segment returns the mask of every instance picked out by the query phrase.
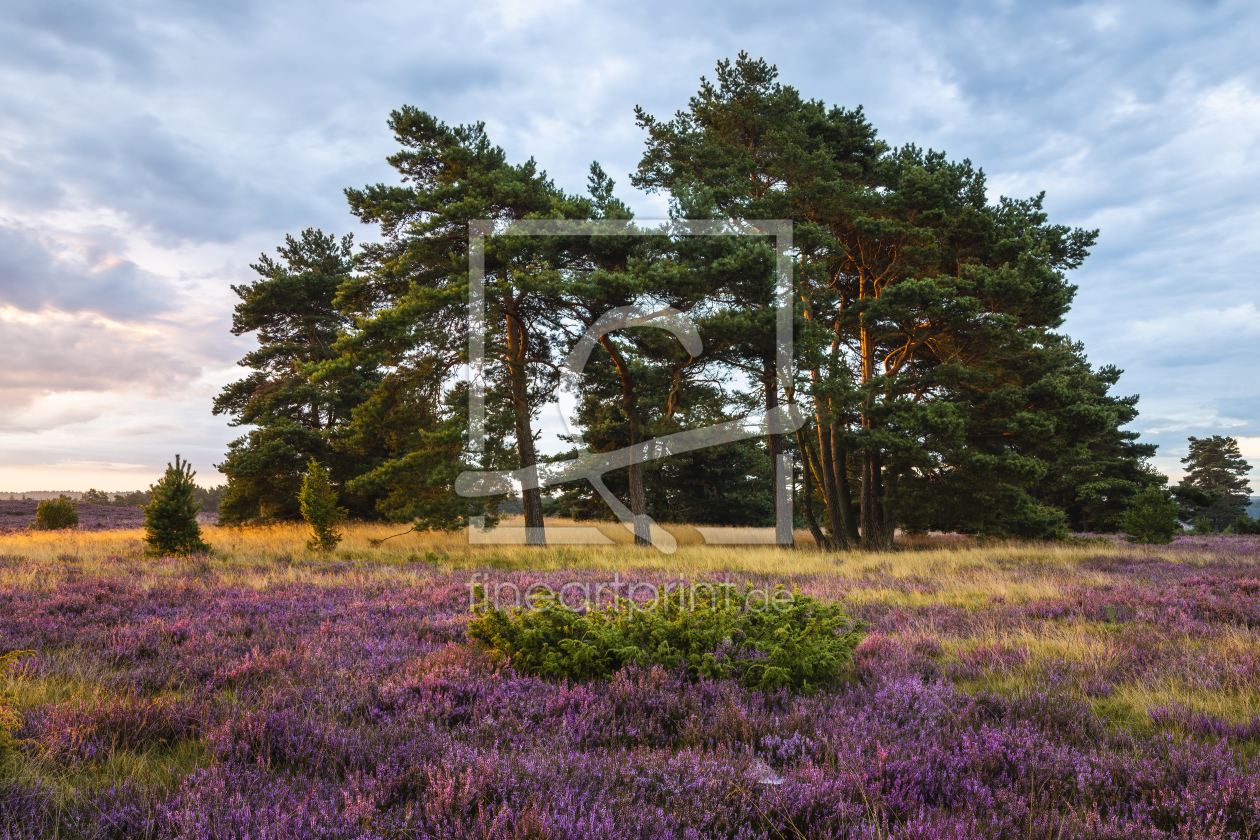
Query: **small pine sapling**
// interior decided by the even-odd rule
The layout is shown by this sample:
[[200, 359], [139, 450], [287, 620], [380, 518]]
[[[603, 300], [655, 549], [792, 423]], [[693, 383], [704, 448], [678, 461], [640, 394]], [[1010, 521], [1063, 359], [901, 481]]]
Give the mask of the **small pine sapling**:
[[1180, 529], [1178, 522], [1179, 507], [1163, 487], [1151, 486], [1134, 496], [1128, 509], [1119, 522], [1128, 542], [1164, 544], [1172, 542], [1175, 535]]
[[326, 469], [311, 457], [299, 494], [299, 501], [303, 517], [312, 529], [312, 536], [306, 547], [313, 551], [331, 551], [342, 540], [342, 534], [337, 527], [345, 518], [347, 511], [337, 506], [337, 493], [330, 483]]
[[146, 542], [151, 555], [184, 555], [210, 553], [210, 546], [203, 541], [197, 519], [199, 505], [195, 497], [194, 473], [188, 462], [182, 462], [177, 453], [174, 466], [170, 464], [161, 480], [150, 488], [151, 501], [143, 507], [145, 518]]
[[44, 500], [39, 503], [36, 510], [36, 521], [31, 527], [37, 530], [56, 530], [72, 528], [79, 524], [79, 519], [76, 502], [61, 494], [56, 500]]

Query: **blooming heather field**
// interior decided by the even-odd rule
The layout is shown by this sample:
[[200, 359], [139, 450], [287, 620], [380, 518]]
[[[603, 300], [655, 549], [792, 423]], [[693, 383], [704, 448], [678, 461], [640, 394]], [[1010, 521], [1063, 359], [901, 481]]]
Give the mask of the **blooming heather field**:
[[[922, 542], [892, 555], [862, 555], [685, 545], [672, 557], [631, 548], [470, 550], [455, 537], [406, 536], [373, 548], [367, 541], [389, 531], [361, 525], [329, 559], [308, 555], [298, 528], [250, 532], [208, 528], [215, 559], [145, 560], [137, 531], [0, 536], [0, 646], [37, 652], [16, 667], [7, 686], [23, 717], [0, 787], [0, 837], [361, 838], [428, 837], [686, 838], [911, 837], [1260, 837], [1260, 541], [1222, 537], [1148, 549], [1104, 541], [1054, 546]], [[470, 576], [496, 587], [507, 584], [719, 579], [764, 586], [780, 582], [824, 599], [844, 599], [869, 625], [852, 682], [807, 696], [749, 691], [725, 682], [690, 683], [661, 670], [630, 670], [605, 683], [573, 686], [519, 675], [465, 640]]]
[[[137, 507], [119, 507], [78, 502], [76, 507], [80, 520], [79, 531], [94, 531], [142, 528], [144, 521], [144, 511]], [[0, 500], [0, 535], [28, 529], [36, 521], [37, 500]], [[217, 513], [198, 513], [198, 519], [204, 524], [212, 524], [217, 521]]]

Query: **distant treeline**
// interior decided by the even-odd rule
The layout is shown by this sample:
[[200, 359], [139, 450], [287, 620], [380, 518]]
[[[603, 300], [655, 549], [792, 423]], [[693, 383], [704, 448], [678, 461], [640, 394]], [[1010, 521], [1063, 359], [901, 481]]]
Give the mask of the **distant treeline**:
[[[122, 493], [111, 493], [90, 489], [79, 496], [79, 501], [89, 504], [96, 504], [120, 507], [139, 507], [149, 504], [151, 500], [151, 491], [147, 490]], [[206, 512], [217, 512], [223, 497], [225, 486], [206, 488], [194, 486], [194, 498], [198, 502], [200, 510]]]

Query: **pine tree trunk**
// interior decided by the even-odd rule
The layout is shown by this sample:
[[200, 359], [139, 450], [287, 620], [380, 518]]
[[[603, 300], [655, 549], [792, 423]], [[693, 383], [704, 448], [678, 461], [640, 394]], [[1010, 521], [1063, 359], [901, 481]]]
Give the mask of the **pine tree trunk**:
[[[818, 428], [819, 450], [819, 470], [818, 475], [827, 509], [829, 531], [831, 547], [840, 550], [848, 550], [857, 544], [858, 540], [856, 527], [852, 520], [851, 497], [847, 481], [847, 467], [844, 453], [835, 442], [835, 425], [823, 397], [815, 396], [815, 416]], [[811, 370], [811, 379], [815, 385], [821, 384], [821, 371], [816, 367]]]
[[883, 483], [881, 503], [881, 539], [884, 549], [890, 551], [894, 548], [895, 526], [896, 519], [894, 503], [897, 478], [890, 462], [887, 472], [887, 481]]
[[[527, 393], [528, 387], [525, 365], [527, 354], [527, 339], [515, 311], [509, 311], [506, 317], [508, 340], [509, 372], [518, 452], [521, 468], [526, 470], [536, 467], [537, 461], [532, 432], [532, 425]], [[540, 488], [535, 487], [522, 490], [527, 545], [546, 545]]]
[[862, 525], [862, 548], [869, 550], [874, 549], [874, 531], [876, 531], [876, 521], [874, 521], [874, 507], [876, 503], [874, 496], [874, 481], [872, 475], [871, 451], [862, 450], [862, 497], [858, 500], [861, 507]]
[[[881, 468], [878, 452], [869, 448], [862, 451], [860, 514], [861, 545], [865, 550], [877, 550], [882, 547], [881, 537], [882, 526], [880, 490]], [[874, 339], [867, 325], [867, 313], [861, 313], [859, 335], [861, 367], [861, 385], [867, 390], [874, 377], [875, 359]], [[868, 389], [864, 397], [861, 422], [864, 431], [871, 428], [874, 400], [874, 394]], [[861, 297], [867, 297], [867, 282], [864, 276], [861, 282]]]
[[797, 431], [798, 446], [802, 454], [803, 502], [802, 507], [807, 526], [818, 547], [825, 550], [831, 549], [833, 545], [827, 536], [823, 534], [818, 524], [814, 511], [812, 502], [813, 488], [814, 460], [812, 452], [808, 449], [808, 436], [806, 430], [803, 428]]
[[844, 480], [843, 476], [837, 476], [837, 472], [832, 427], [828, 424], [819, 423], [820, 459], [822, 468], [830, 532], [835, 549], [846, 550], [850, 548], [849, 532], [844, 523], [845, 510], [842, 504], [839, 482]]
[[[641, 463], [632, 463], [629, 468], [631, 510], [634, 517], [635, 546], [647, 546], [651, 545], [650, 527], [648, 523], [646, 499]], [[638, 443], [639, 434], [636, 423], [632, 423], [632, 438]]]
[[[606, 349], [617, 368], [622, 386], [622, 407], [630, 426], [631, 446], [637, 449], [642, 440], [642, 425], [637, 406], [633, 376], [621, 353], [609, 337], [606, 335], [600, 338], [601, 345]], [[652, 541], [648, 522], [646, 497], [643, 480], [642, 464], [632, 462], [629, 467], [629, 481], [630, 507], [634, 520], [635, 546], [650, 546]]]
[[847, 547], [856, 547], [859, 543], [859, 535], [857, 523], [854, 519], [852, 507], [852, 495], [848, 475], [848, 452], [835, 444], [835, 426], [832, 430], [833, 473], [836, 477], [838, 505], [840, 516], [840, 524], [847, 539]]
[[[790, 503], [790, 497], [784, 498], [788, 494], [780, 492], [780, 475], [782, 468], [779, 457], [782, 453], [781, 435], [770, 434], [767, 439], [771, 465], [771, 488], [774, 501], [776, 544], [789, 546], [793, 544], [792, 524], [786, 508]], [[765, 401], [768, 416], [779, 407], [777, 371], [776, 362], [771, 358], [765, 362], [763, 368], [763, 381], [765, 385]]]
[[891, 550], [893, 541], [893, 519], [887, 504], [888, 500], [883, 482], [883, 467], [881, 454], [877, 451], [865, 451], [863, 455], [863, 477], [861, 513], [862, 517], [862, 546], [868, 550]]

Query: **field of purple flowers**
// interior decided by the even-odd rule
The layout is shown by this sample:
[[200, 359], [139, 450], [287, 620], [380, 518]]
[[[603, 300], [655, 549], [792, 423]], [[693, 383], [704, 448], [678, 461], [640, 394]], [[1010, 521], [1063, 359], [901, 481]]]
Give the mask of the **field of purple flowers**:
[[[466, 640], [470, 571], [414, 560], [404, 568], [361, 561], [260, 559], [254, 580], [208, 562], [145, 561], [135, 556], [50, 561], [0, 557], [0, 650], [33, 650], [15, 666], [8, 688], [23, 718], [0, 782], [0, 838], [720, 838], [1172, 838], [1260, 837], [1260, 558], [1255, 540], [1218, 538], [1218, 543], [1151, 549], [1099, 545], [1069, 561], [1006, 560], [998, 546], [987, 570], [1041, 595], [960, 603], [945, 592], [981, 569], [958, 565], [951, 580], [912, 565], [836, 563], [834, 573], [780, 576], [731, 572], [730, 581], [764, 586], [781, 582], [822, 599], [847, 601], [870, 626], [850, 681], [808, 696], [750, 691], [730, 682], [691, 682], [663, 670], [630, 669], [603, 683], [567, 684], [521, 675]], [[483, 567], [490, 583], [604, 583], [612, 576], [596, 569], [535, 572]], [[665, 584], [666, 572], [646, 569], [620, 578]], [[302, 575], [266, 577], [266, 567], [302, 563]]]
[[[144, 511], [137, 507], [118, 507], [80, 502], [75, 505], [80, 521], [77, 531], [100, 531], [141, 528], [144, 523]], [[35, 523], [38, 500], [0, 500], [0, 534], [26, 530]], [[212, 524], [217, 521], [217, 513], [198, 513], [198, 520], [203, 524]]]

